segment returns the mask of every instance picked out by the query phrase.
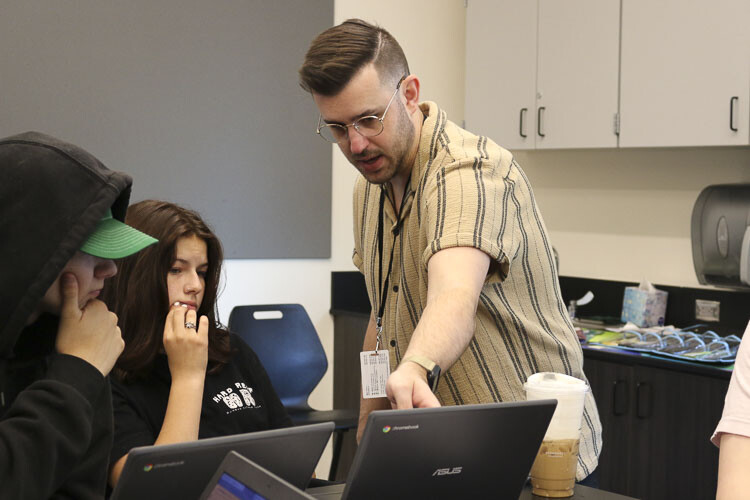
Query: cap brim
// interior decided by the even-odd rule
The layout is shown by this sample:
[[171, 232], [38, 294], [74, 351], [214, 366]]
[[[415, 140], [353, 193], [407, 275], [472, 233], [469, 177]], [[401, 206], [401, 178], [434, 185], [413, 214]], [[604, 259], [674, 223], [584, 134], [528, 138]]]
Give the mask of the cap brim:
[[108, 259], [120, 259], [133, 254], [159, 241], [158, 240], [114, 218], [108, 218], [100, 221], [94, 231], [79, 250], [83, 252], [98, 257]]

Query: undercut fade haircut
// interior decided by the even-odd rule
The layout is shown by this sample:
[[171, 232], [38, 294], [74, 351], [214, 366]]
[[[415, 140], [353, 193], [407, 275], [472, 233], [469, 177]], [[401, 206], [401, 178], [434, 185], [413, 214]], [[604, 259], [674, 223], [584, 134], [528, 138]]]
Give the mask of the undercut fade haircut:
[[386, 85], [395, 84], [401, 77], [410, 75], [407, 60], [401, 47], [394, 37], [386, 30], [359, 19], [351, 19], [324, 31], [313, 40], [305, 56], [304, 62], [299, 71], [300, 85], [305, 91], [329, 97], [337, 95], [349, 82], [359, 70], [370, 63], [374, 64], [382, 84]]

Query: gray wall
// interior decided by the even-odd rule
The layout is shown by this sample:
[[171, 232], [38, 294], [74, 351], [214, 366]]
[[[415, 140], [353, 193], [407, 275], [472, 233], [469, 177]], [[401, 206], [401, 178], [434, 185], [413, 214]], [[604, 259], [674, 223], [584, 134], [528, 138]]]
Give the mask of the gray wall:
[[313, 36], [333, 24], [333, 0], [149, 0], [107, 1], [3, 0], [0, 11], [0, 137], [35, 129], [86, 147], [112, 169], [125, 171], [134, 177], [133, 201], [149, 198], [165, 199], [196, 208], [217, 231], [229, 258], [330, 258], [331, 190], [331, 148], [313, 133], [318, 115], [311, 98], [298, 87], [296, 71]]

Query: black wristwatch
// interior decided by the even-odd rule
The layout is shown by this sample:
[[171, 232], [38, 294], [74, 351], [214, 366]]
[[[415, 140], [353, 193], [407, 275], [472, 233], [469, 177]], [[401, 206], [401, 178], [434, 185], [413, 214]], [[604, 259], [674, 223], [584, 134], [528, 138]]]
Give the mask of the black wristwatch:
[[440, 366], [433, 361], [423, 356], [414, 355], [402, 359], [401, 363], [409, 361], [413, 362], [423, 367], [427, 372], [427, 382], [432, 392], [435, 393], [438, 386], [441, 370]]

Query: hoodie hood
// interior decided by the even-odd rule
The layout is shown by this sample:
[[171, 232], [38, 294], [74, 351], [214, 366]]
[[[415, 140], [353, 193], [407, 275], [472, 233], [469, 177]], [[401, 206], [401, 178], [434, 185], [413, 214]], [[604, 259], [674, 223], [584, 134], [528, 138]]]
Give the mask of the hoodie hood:
[[110, 207], [114, 218], [124, 222], [132, 181], [128, 175], [107, 169], [99, 160], [79, 147], [37, 132], [29, 132], [0, 139], [0, 243], [0, 358], [8, 357], [21, 331], [43, 296], [70, 259], [94, 230], [98, 222]]

